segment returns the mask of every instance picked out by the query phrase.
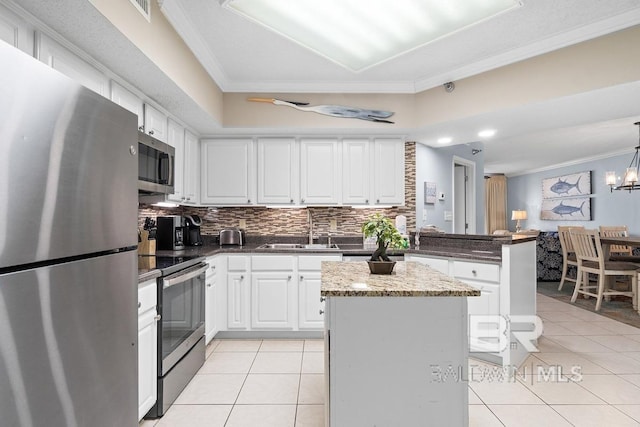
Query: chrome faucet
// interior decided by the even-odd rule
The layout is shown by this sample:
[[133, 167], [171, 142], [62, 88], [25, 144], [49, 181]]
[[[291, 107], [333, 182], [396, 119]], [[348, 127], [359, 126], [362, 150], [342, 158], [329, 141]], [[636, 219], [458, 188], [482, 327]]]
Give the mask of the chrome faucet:
[[311, 210], [310, 208], [307, 208], [308, 217], [308, 221], [309, 235], [308, 244], [311, 245], [313, 244], [313, 222]]

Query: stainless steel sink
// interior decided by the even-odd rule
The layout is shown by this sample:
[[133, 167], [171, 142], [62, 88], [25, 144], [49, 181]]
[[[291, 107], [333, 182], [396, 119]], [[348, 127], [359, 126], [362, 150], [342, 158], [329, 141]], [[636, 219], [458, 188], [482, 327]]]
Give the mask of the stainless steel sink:
[[328, 244], [305, 244], [283, 243], [272, 243], [270, 244], [264, 244], [256, 248], [259, 249], [275, 249], [273, 250], [282, 249], [306, 249], [310, 250], [315, 249], [340, 249], [336, 244], [326, 245]]

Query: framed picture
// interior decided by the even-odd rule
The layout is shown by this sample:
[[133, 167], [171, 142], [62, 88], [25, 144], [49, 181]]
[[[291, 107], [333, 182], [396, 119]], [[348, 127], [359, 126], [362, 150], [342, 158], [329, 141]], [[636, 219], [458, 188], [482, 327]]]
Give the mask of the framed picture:
[[591, 214], [591, 197], [579, 197], [566, 199], [564, 198], [548, 199], [542, 200], [541, 211], [541, 220], [558, 220], [567, 221], [571, 220], [576, 221], [588, 221], [592, 219]]
[[542, 180], [542, 198], [546, 199], [564, 197], [571, 197], [582, 196], [591, 194], [591, 171], [587, 171], [578, 173], [548, 178]]
[[437, 199], [436, 192], [436, 183], [430, 182], [425, 182], [424, 185], [424, 196], [425, 204], [435, 204]]

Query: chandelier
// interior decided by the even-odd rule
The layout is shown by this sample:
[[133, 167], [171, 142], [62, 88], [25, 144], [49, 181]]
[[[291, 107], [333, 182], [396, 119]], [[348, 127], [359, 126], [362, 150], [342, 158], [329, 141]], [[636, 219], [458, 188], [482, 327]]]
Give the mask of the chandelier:
[[631, 190], [640, 190], [640, 184], [638, 184], [638, 171], [640, 160], [639, 151], [640, 153], [640, 122], [633, 123], [639, 127], [639, 145], [635, 147], [635, 153], [628, 167], [625, 172], [622, 180], [622, 184], [617, 185], [616, 171], [608, 171], [605, 176], [606, 184], [610, 186], [610, 191], [617, 190], [627, 190], [631, 193]]

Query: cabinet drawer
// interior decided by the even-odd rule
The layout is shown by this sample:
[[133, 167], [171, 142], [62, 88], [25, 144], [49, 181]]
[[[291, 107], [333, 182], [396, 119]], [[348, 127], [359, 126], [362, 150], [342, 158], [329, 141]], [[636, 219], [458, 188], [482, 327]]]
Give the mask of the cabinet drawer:
[[342, 257], [341, 255], [317, 256], [298, 256], [298, 270], [312, 270], [321, 271], [321, 261], [341, 261]]
[[453, 261], [453, 276], [458, 278], [487, 281], [492, 282], [499, 282], [500, 278], [499, 265], [493, 264], [471, 263], [472, 262]]
[[448, 275], [449, 273], [449, 260], [442, 258], [434, 258], [418, 256], [411, 255], [404, 258], [408, 261], [412, 261], [420, 263], [438, 271]]
[[250, 258], [247, 256], [229, 256], [228, 258], [227, 265], [228, 271], [245, 271], [249, 269], [249, 262]]
[[294, 270], [295, 257], [291, 255], [277, 255], [273, 256], [268, 255], [264, 256], [252, 256], [252, 271], [290, 271]]
[[155, 307], [157, 303], [157, 283], [155, 279], [138, 284], [138, 315], [146, 311]]

